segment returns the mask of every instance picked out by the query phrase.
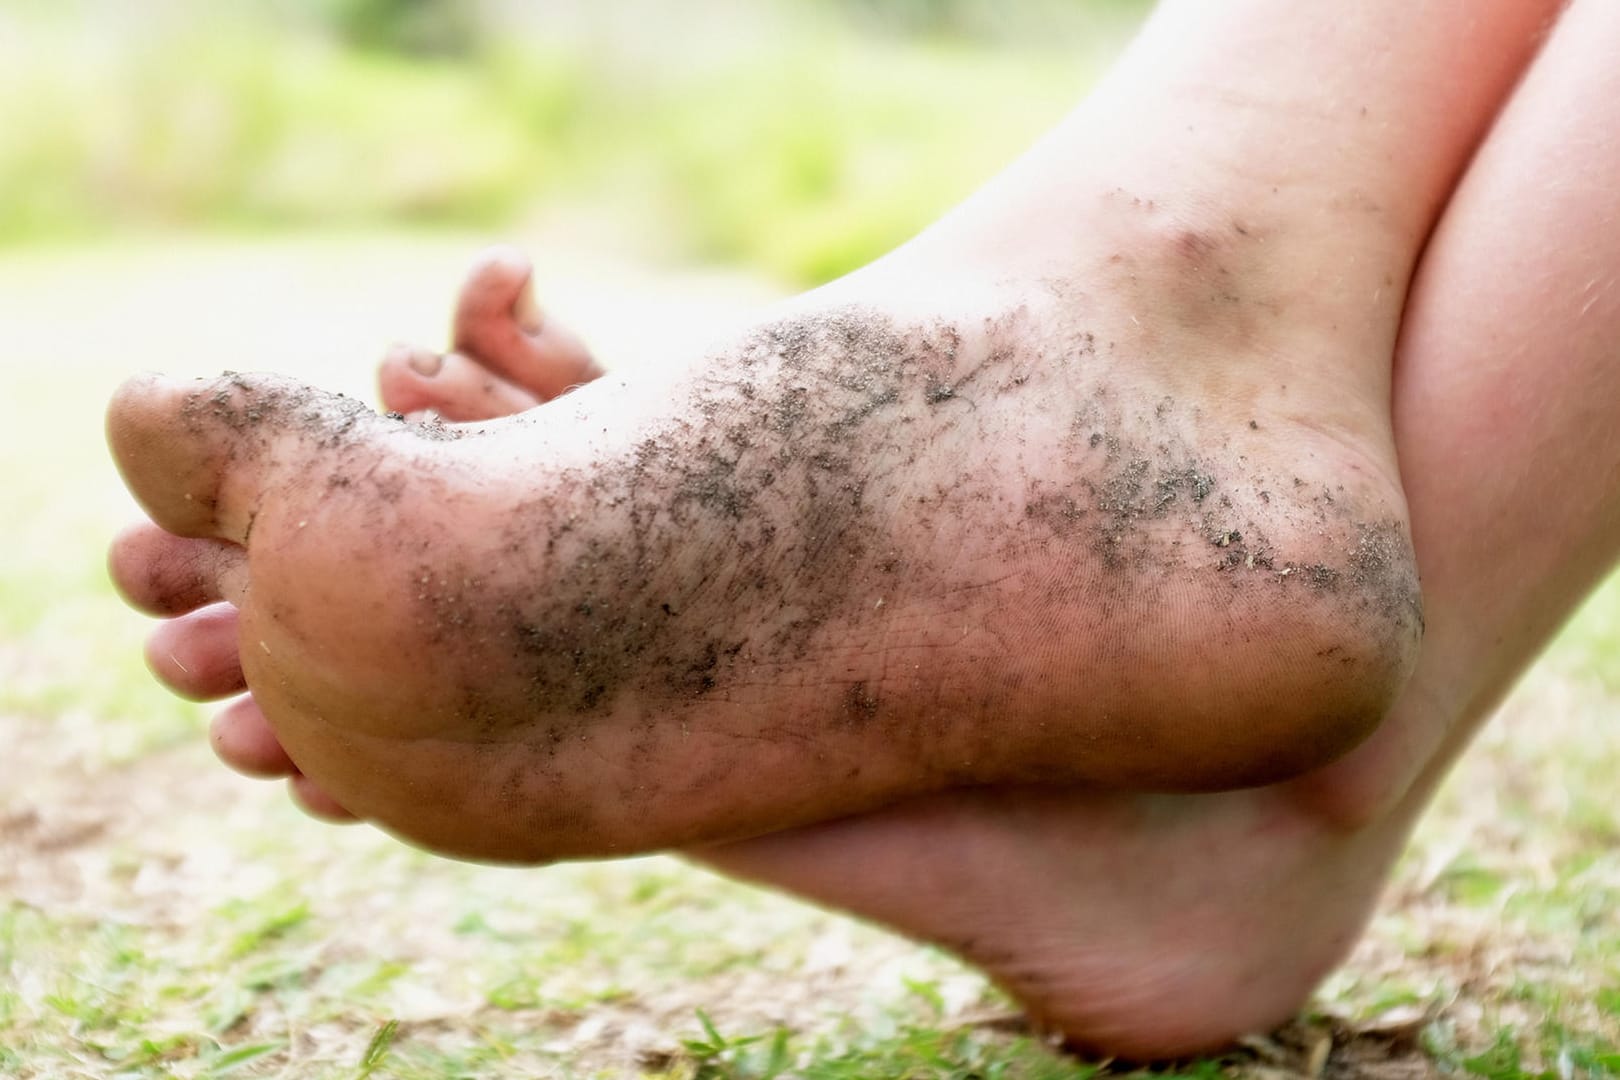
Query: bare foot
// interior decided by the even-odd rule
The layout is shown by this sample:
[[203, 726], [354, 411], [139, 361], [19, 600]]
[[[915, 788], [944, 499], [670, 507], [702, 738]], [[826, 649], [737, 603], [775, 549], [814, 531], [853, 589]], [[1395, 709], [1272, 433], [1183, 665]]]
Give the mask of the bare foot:
[[[1371, 731], [1407, 674], [1419, 635], [1416, 586], [1375, 366], [1394, 323], [1351, 335], [1269, 313], [1284, 294], [1258, 259], [1262, 242], [1283, 251], [1288, 226], [1245, 215], [1191, 229], [1173, 210], [1105, 189], [1089, 197], [1098, 219], [1069, 276], [927, 285], [902, 260], [800, 302], [661, 385], [599, 381], [537, 411], [468, 432], [397, 422], [277, 379], [236, 376], [201, 385], [132, 381], [112, 405], [109, 434], [127, 481], [160, 526], [177, 535], [231, 543], [242, 553], [242, 671], [293, 760], [350, 810], [442, 851], [522, 860], [627, 852], [753, 835], [963, 783], [1061, 781], [1181, 791], [1265, 782], [1333, 760]], [[1295, 356], [1337, 357], [1302, 378]]]
[[[133, 383], [114, 404], [110, 433], [127, 477], [163, 526], [200, 539], [163, 548], [141, 533], [114, 552], [115, 572], [132, 597], [171, 612], [196, 594], [238, 601], [242, 668], [288, 755], [341, 804], [421, 842], [454, 852], [534, 859], [720, 840], [965, 783], [1069, 779], [1116, 785], [1190, 787], [1252, 782], [1330, 759], [1368, 731], [1409, 667], [1418, 619], [1383, 399], [1400, 294], [1436, 198], [1431, 185], [1400, 175], [1344, 204], [1340, 181], [1295, 174], [1285, 198], [1248, 181], [1189, 195], [1185, 171], [1131, 170], [1138, 195], [1068, 173], [1038, 226], [1028, 220], [1030, 178], [1051, 173], [1036, 162], [964, 213], [879, 266], [804, 301], [666, 383], [644, 388], [599, 382], [547, 408], [546, 421], [493, 424], [477, 436], [439, 439], [280, 383], [236, 379], [200, 388]], [[1068, 1031], [1119, 1045], [1195, 1045], [1216, 1026], [1205, 1018], [1148, 1037], [1112, 1023], [1084, 962], [1033, 955], [1028, 922], [1017, 947], [916, 921], [914, 932], [954, 942]], [[985, 794], [1003, 823], [970, 813], [962, 843], [1037, 821], [1045, 795]], [[1270, 828], [1256, 793], [1210, 799], [1239, 821]], [[1038, 858], [985, 847], [1004, 869], [1058, 876]], [[1061, 240], [992, 255], [987, 238], [1035, 232]], [[959, 813], [928, 797], [869, 822]], [[1149, 824], [1167, 799], [1099, 800]], [[1278, 994], [1252, 987], [1226, 1012], [1274, 1010]], [[839, 847], [879, 859], [889, 848], [852, 841]], [[955, 880], [935, 865], [920, 897]], [[846, 899], [882, 918], [885, 899]]]

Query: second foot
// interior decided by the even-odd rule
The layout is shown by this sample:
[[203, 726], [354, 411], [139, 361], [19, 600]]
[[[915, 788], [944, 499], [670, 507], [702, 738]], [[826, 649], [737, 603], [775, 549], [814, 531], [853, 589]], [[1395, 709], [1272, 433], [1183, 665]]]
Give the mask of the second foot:
[[1035, 1027], [1087, 1052], [1143, 1062], [1224, 1049], [1244, 1035], [1268, 1033], [1297, 1014], [1318, 984], [1344, 959], [1359, 938], [1405, 837], [1408, 815], [1391, 815], [1362, 829], [1340, 829], [1300, 807], [1286, 785], [1215, 795], [1133, 796], [1068, 789], [1000, 788], [952, 791], [862, 816], [688, 853], [715, 869], [884, 924], [912, 938], [942, 946], [985, 972], [1026, 1010]]

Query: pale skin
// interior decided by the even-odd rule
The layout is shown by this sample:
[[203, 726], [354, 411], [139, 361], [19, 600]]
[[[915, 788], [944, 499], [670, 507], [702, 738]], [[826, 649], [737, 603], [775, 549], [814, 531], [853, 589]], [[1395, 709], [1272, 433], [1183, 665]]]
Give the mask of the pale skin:
[[[1620, 305], [1608, 288], [1620, 238], [1602, 181], [1620, 160], [1598, 112], [1620, 108], [1603, 45], [1620, 31], [1620, 15], [1600, 3], [1576, 4], [1504, 109], [1553, 4], [1460, 5], [1423, 12], [1373, 2], [1336, 18], [1331, 34], [1288, 5], [1248, 4], [1205, 27], [1200, 5], [1168, 5], [1119, 73], [1051, 139], [917, 243], [788, 311], [840, 310], [848, 301], [917, 322], [916, 279], [959, 327], [980, 326], [989, 302], [971, 279], [1085, 278], [1058, 309], [1022, 298], [1014, 352], [1034, 338], [1045, 358], [1074, 349], [1069, 331], [1052, 329], [1085, 305], [1087, 332], [1117, 342], [1140, 329], [1129, 362], [1107, 367], [1116, 399], [1171, 399], [1172, 435], [1196, 443], [1239, 419], [1267, 437], [1242, 445], [1248, 463], [1279, 456], [1355, 480], [1343, 497], [1405, 520], [1388, 411], [1396, 319], [1404, 318], [1392, 409], [1429, 627], [1421, 662], [1403, 692], [1406, 656], [1388, 660], [1402, 617], [1380, 606], [1376, 633], [1340, 608], [1313, 608], [1301, 624], [1298, 602], [1245, 610], [1263, 630], [1285, 621], [1288, 635], [1325, 609], [1354, 625], [1346, 640], [1322, 644], [1360, 650], [1360, 680], [1401, 695], [1359, 749], [1311, 772], [1365, 732], [1283, 715], [1263, 696], [1243, 703], [1267, 718], [1252, 770], [1304, 774], [1229, 795], [1133, 795], [1102, 786], [1210, 787], [1243, 763], [1182, 772], [1125, 751], [1083, 723], [1064, 729], [1106, 750], [1084, 762], [1058, 758], [1083, 786], [927, 791], [947, 781], [1018, 779], [1029, 760], [1004, 760], [964, 777], [948, 761], [926, 779], [878, 765], [879, 778], [814, 805], [745, 798], [688, 798], [671, 839], [724, 871], [768, 882], [948, 945], [998, 978], [1033, 1014], [1077, 1042], [1140, 1057], [1209, 1047], [1285, 1017], [1354, 941], [1391, 860], [1432, 787], [1490, 707], [1615, 555], [1620, 446], [1607, 436]], [[111, 417], [114, 446], [137, 493], [180, 540], [148, 526], [126, 535], [114, 552], [115, 577], [137, 603], [168, 615], [151, 652], [170, 685], [201, 698], [240, 691], [254, 696], [226, 710], [215, 744], [230, 763], [265, 776], [293, 774], [305, 804], [330, 815], [351, 811], [450, 852], [539, 858], [660, 844], [590, 816], [563, 841], [506, 831], [494, 806], [425, 784], [445, 757], [427, 760], [406, 810], [357, 778], [377, 758], [354, 754], [375, 735], [358, 716], [352, 732], [310, 731], [356, 698], [352, 684], [319, 670], [290, 675], [253, 656], [266, 625], [283, 630], [268, 656], [304, 648], [319, 669], [323, 648], [289, 632], [301, 597], [277, 574], [298, 548], [297, 522], [324, 508], [267, 481], [265, 460], [294, 461], [306, 473], [331, 453], [332, 424], [286, 435], [285, 408], [249, 451], [235, 386], [221, 411], [184, 410], [190, 387], [125, 391]], [[430, 378], [399, 354], [384, 369], [384, 399], [393, 407], [477, 420], [546, 400], [595, 374], [589, 353], [523, 304], [524, 267], [503, 256], [486, 263], [468, 283], [457, 354]], [[547, 427], [598, 424], [599, 413], [654, 413], [667, 387], [641, 395], [608, 378], [528, 414]], [[1149, 518], [1130, 567], [1205, 569], [1165, 556], [1189, 544], [1186, 517]], [[1315, 565], [1283, 512], [1262, 522], [1278, 552], [1261, 568]], [[474, 443], [506, 453], [571, 452], [559, 442], [531, 444], [537, 423]], [[1018, 732], [1053, 702], [1035, 699], [983, 718]], [[1231, 258], [1206, 249], [1212, 221], [1243, 226]], [[1162, 636], [1184, 671], [1209, 638]], [[1175, 589], [1195, 616], [1214, 596], [1195, 575]], [[1029, 438], [1040, 424], [967, 429], [976, 439]], [[1133, 437], [1134, 402], [1103, 418], [1120, 439]], [[1233, 320], [1227, 296], [1252, 300], [1272, 321]], [[1578, 462], [1586, 498], [1549, 498]], [[1453, 193], [1401, 313], [1420, 246]], [[725, 352], [693, 369], [700, 379], [725, 381]], [[842, 820], [778, 829], [879, 803], [895, 805]], [[945, 732], [953, 753], [973, 745], [972, 725]], [[1265, 260], [1243, 256], [1249, 232], [1266, 236]], [[1443, 65], [1461, 49], [1472, 58], [1467, 80]], [[1109, 256], [1126, 253], [1136, 269], [1108, 276]], [[1039, 575], [1003, 549], [984, 557]], [[1478, 139], [1500, 113], [1483, 148], [1458, 183]], [[276, 500], [294, 504], [278, 538]], [[424, 755], [411, 740], [394, 740], [400, 756]], [[1253, 682], [1255, 661], [1240, 651], [1237, 666]], [[1293, 156], [1266, 157], [1293, 133]], [[1131, 124], [1107, 119], [1132, 100]], [[815, 663], [849, 662], [816, 646]], [[388, 781], [412, 784], [409, 761]]]

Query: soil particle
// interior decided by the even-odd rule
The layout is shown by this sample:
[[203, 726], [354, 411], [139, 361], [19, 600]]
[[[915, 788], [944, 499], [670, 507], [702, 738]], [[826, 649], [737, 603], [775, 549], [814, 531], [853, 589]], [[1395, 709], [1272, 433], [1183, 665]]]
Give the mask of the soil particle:
[[877, 717], [879, 706], [879, 701], [876, 695], [862, 680], [851, 685], [846, 696], [846, 716], [853, 725], [866, 726]]
[[1421, 636], [1424, 626], [1420, 589], [1412, 547], [1404, 524], [1394, 521], [1357, 524], [1357, 539], [1348, 562], [1348, 576], [1372, 608], [1382, 616], [1409, 625], [1414, 636]]
[[187, 431], [197, 435], [209, 423], [220, 425], [241, 437], [260, 432], [265, 439], [294, 429], [322, 449], [341, 450], [352, 444], [356, 435], [393, 429], [407, 431], [434, 442], [459, 438], [462, 434], [433, 417], [420, 422], [407, 421], [400, 413], [379, 414], [357, 399], [322, 391], [273, 376], [250, 375], [227, 371], [213, 382], [212, 390], [192, 392], [181, 404], [180, 419]]
[[1340, 572], [1326, 565], [1318, 563], [1297, 567], [1303, 580], [1314, 589], [1324, 590], [1336, 587], [1340, 579]]
[[1069, 531], [1087, 514], [1087, 508], [1070, 493], [1051, 493], [1035, 496], [1026, 503], [1024, 513], [1027, 518], [1043, 523], [1059, 535]]
[[1102, 482], [1097, 508], [1122, 522], [1135, 518], [1145, 512], [1144, 486], [1150, 467], [1149, 462], [1144, 458], [1134, 458]]
[[1194, 503], [1201, 503], [1213, 492], [1215, 485], [1214, 478], [1195, 464], [1190, 464], [1159, 475], [1155, 483], [1156, 493], [1155, 510], [1161, 511], [1176, 499], [1179, 493], [1185, 492]]
[[924, 389], [924, 401], [930, 405], [936, 405], [953, 399], [956, 395], [956, 389], [953, 385], [930, 377]]

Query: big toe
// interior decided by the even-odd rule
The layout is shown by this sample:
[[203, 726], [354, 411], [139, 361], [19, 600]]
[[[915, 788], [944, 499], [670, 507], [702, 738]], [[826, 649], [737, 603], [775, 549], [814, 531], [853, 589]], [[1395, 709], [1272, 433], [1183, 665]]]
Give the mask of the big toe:
[[154, 374], [133, 377], [118, 388], [109, 405], [106, 422], [107, 438], [115, 462], [131, 492], [153, 518], [168, 532], [191, 537], [212, 537], [215, 486], [221, 455], [195, 432], [193, 393], [176, 382]]
[[477, 258], [459, 295], [453, 323], [454, 348], [545, 402], [600, 376], [603, 371], [578, 335], [543, 312], [534, 297], [531, 262], [514, 247], [502, 245], [488, 249]]
[[115, 392], [107, 414], [107, 437], [115, 462], [134, 496], [163, 530], [184, 537], [225, 539], [240, 543], [247, 540], [267, 465], [287, 463], [296, 444], [313, 441], [334, 449], [360, 424], [378, 417], [356, 401], [320, 393], [290, 380], [275, 377], [229, 375], [213, 380], [178, 381], [151, 374], [130, 379]]

